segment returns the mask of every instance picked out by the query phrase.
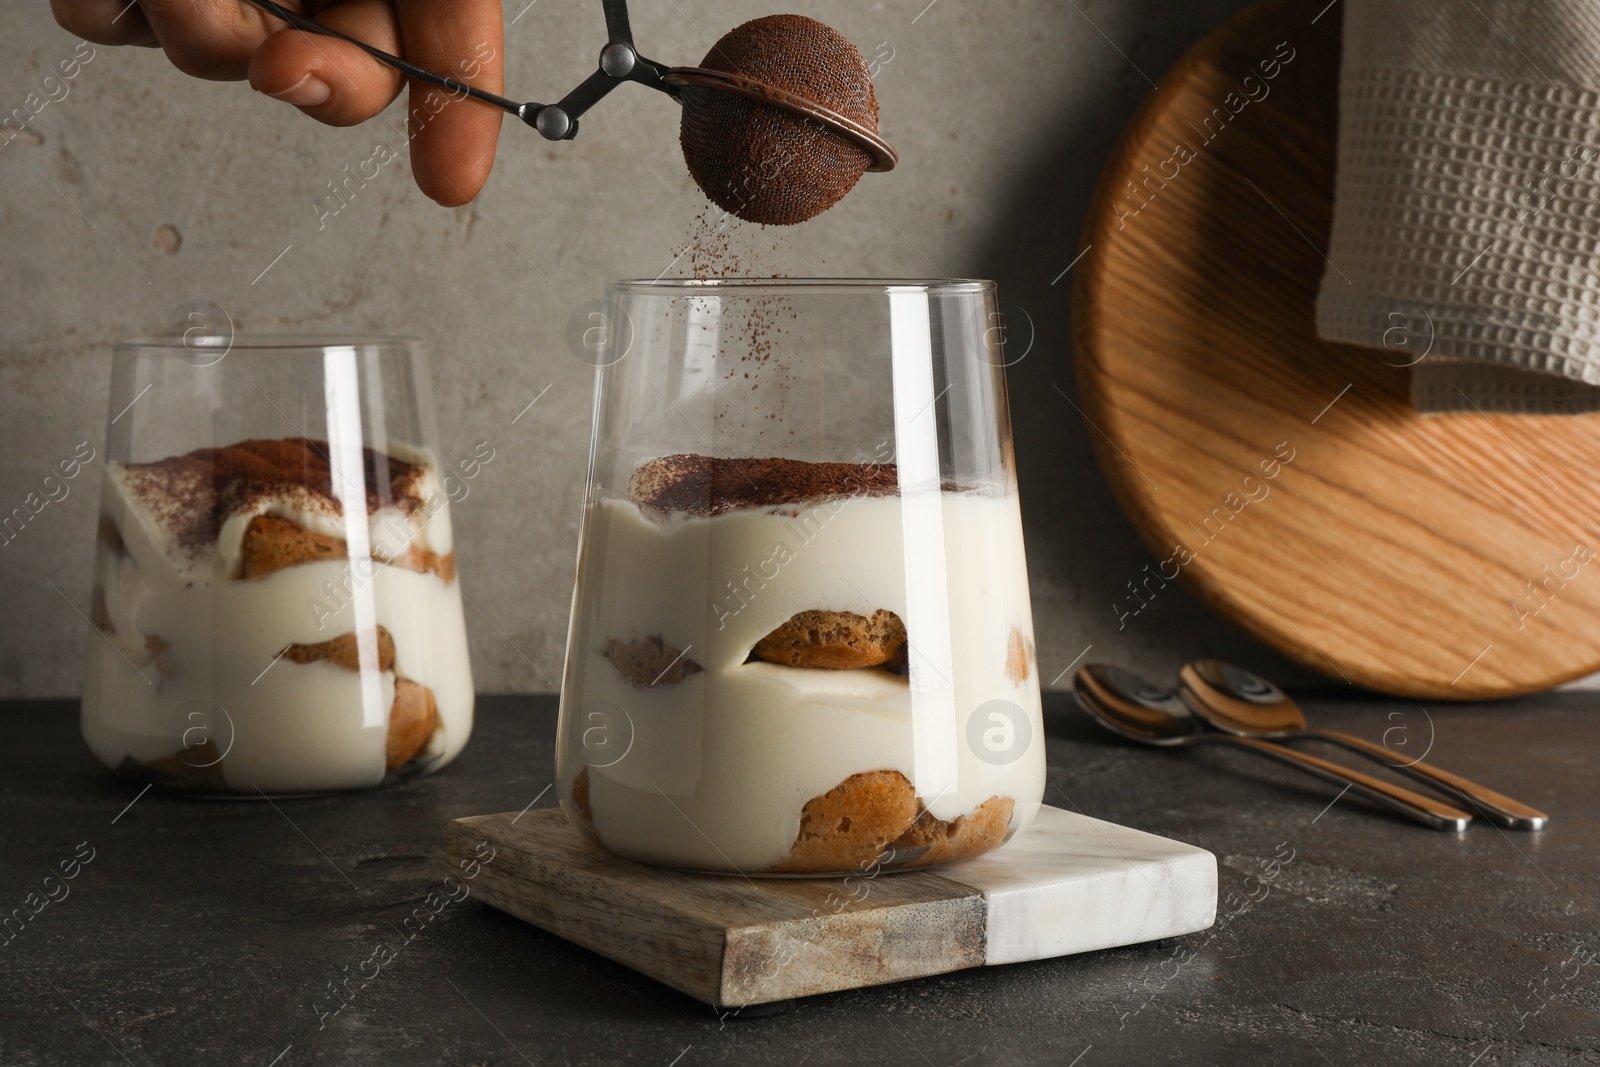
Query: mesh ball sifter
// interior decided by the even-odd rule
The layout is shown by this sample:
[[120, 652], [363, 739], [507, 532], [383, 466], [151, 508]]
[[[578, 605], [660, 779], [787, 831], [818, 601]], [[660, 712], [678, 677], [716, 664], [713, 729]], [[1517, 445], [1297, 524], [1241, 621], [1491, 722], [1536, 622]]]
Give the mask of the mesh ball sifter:
[[520, 103], [426, 70], [313, 21], [270, 0], [250, 2], [297, 29], [342, 39], [405, 75], [512, 113], [552, 141], [575, 137], [580, 116], [618, 85], [630, 80], [673, 96], [682, 106], [680, 141], [689, 171], [708, 198], [737, 217], [760, 224], [789, 225], [808, 220], [839, 201], [867, 171], [889, 171], [897, 162], [897, 153], [877, 132], [878, 108], [868, 65], [859, 51], [843, 36], [816, 20], [797, 15], [771, 15], [741, 24], [716, 42], [698, 67], [667, 67], [641, 56], [634, 45], [625, 0], [602, 0], [609, 35], [596, 71], [556, 104]]

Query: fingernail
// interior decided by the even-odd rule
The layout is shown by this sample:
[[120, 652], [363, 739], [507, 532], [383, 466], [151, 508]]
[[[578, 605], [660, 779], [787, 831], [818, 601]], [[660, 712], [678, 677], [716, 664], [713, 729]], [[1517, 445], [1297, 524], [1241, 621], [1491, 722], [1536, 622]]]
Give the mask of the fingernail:
[[324, 81], [308, 73], [292, 86], [280, 91], [266, 94], [275, 99], [300, 107], [316, 106], [325, 102], [331, 97], [331, 87]]

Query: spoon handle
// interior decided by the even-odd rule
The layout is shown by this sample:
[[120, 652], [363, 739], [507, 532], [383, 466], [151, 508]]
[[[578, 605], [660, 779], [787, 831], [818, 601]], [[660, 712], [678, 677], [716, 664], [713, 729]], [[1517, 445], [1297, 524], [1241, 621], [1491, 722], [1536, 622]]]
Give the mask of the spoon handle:
[[1434, 829], [1458, 832], [1464, 831], [1472, 818], [1470, 814], [1438, 800], [1350, 769], [1339, 764], [1317, 758], [1273, 743], [1225, 734], [1194, 735], [1210, 740], [1231, 742], [1254, 750], [1269, 757], [1300, 768], [1313, 775], [1333, 783], [1340, 784], [1376, 803]]
[[1549, 821], [1546, 814], [1464, 778], [1418, 760], [1409, 763], [1397, 762], [1393, 751], [1356, 736], [1328, 730], [1308, 730], [1305, 735], [1336, 744], [1379, 761], [1388, 767], [1431, 785], [1444, 787], [1449, 793], [1458, 793], [1490, 820], [1508, 828], [1523, 830], [1539, 830]]

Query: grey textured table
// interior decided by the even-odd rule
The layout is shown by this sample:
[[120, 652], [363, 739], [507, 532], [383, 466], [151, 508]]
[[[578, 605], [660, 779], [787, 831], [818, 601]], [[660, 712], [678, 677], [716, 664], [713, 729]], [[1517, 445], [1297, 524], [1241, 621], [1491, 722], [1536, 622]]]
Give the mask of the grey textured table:
[[[43, 899], [44, 879], [76, 854], [93, 856], [0, 951], [0, 1064], [552, 1064], [985, 1064], [1236, 1063], [1531, 1064], [1600, 1063], [1600, 826], [1595, 818], [1600, 731], [1594, 696], [1573, 694], [1487, 707], [1422, 709], [1410, 703], [1310, 701], [1313, 720], [1419, 750], [1552, 813], [1552, 827], [1539, 834], [1508, 834], [1481, 823], [1459, 837], [1410, 826], [1312, 781], [1240, 752], [1167, 753], [1129, 747], [1099, 733], [1062, 695], [1046, 698], [1053, 803], [1204, 846], [1218, 855], [1223, 899], [1215, 929], [1185, 939], [807, 999], [764, 1017], [725, 1017], [644, 977], [470, 900], [446, 904], [427, 922], [401, 926], [443, 879], [442, 830], [453, 817], [552, 804], [553, 698], [483, 698], [474, 741], [446, 772], [384, 792], [268, 804], [168, 799], [115, 782], [93, 766], [77, 741], [75, 704], [66, 701], [0, 703], [6, 742], [0, 760], [0, 915]], [[394, 955], [336, 1016], [329, 984], [364, 971], [380, 943]]]

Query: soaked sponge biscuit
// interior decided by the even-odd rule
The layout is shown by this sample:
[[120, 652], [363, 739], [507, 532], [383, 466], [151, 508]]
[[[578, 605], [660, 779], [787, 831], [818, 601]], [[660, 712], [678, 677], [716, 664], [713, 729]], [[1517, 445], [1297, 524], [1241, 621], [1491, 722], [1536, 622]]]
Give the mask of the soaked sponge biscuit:
[[[255, 516], [246, 527], [241, 546], [241, 578], [259, 577], [285, 567], [302, 563], [347, 559], [348, 547], [344, 539], [310, 531], [290, 520], [275, 515], [263, 514]], [[380, 546], [374, 545], [373, 558], [382, 564], [420, 572], [431, 572], [448, 582], [455, 578], [454, 552], [441, 556], [409, 545], [403, 553], [385, 556]]]
[[[348, 670], [360, 670], [363, 665], [360, 658], [361, 644], [358, 634], [352, 632], [315, 644], [292, 644], [284, 651], [283, 658], [298, 663], [325, 661]], [[376, 669], [383, 671], [392, 670], [395, 659], [395, 646], [391, 634], [383, 627], [378, 625], [372, 650], [376, 655]]]
[[390, 710], [386, 748], [386, 770], [394, 770], [403, 766], [416, 756], [432, 735], [439, 719], [435, 698], [430, 688], [405, 678], [396, 678], [394, 700]]
[[634, 687], [677, 684], [704, 669], [700, 664], [684, 654], [688, 649], [682, 650], [666, 643], [660, 635], [652, 635], [640, 640], [625, 641], [615, 638], [610, 638], [600, 652]]
[[889, 664], [901, 654], [906, 643], [906, 628], [897, 614], [880, 608], [870, 618], [847, 611], [811, 610], [798, 613], [763, 638], [754, 646], [753, 653], [759, 660], [787, 666], [840, 670], [877, 667]]
[[1013, 798], [992, 796], [971, 812], [949, 821], [939, 820], [924, 810], [911, 828], [892, 847], [903, 849], [926, 845], [929, 849], [914, 861], [916, 866], [926, 866], [975, 857], [1003, 844], [1007, 836], [1014, 807]]
[[571, 800], [587, 833], [598, 843], [600, 839], [594, 826], [593, 812], [590, 799], [590, 788], [589, 767], [583, 767], [574, 778], [571, 789]]
[[900, 771], [877, 770], [852, 775], [833, 789], [807, 802], [802, 810], [798, 833], [787, 859], [775, 869], [782, 871], [838, 871], [863, 870], [877, 862], [884, 849], [904, 833], [919, 811], [912, 783]]
[[256, 577], [290, 566], [302, 563], [346, 559], [349, 552], [345, 540], [309, 531], [287, 519], [271, 515], [257, 515], [246, 527], [241, 546], [242, 578]]
[[1020, 687], [1030, 676], [1033, 662], [1035, 658], [1035, 651], [1033, 642], [1025, 637], [1017, 626], [1013, 625], [1010, 631], [1007, 644], [1006, 673], [1015, 685]]
[[924, 867], [977, 856], [1005, 843], [1015, 805], [1010, 797], [993, 796], [972, 811], [948, 821], [935, 817], [915, 794], [914, 786], [903, 773], [887, 769], [854, 774], [826, 793], [812, 799], [802, 809], [799, 830], [787, 858], [774, 870], [789, 872], [835, 872], [866, 871], [880, 863], [886, 868]]
[[116, 769], [116, 775], [132, 782], [153, 784], [174, 791], [192, 793], [204, 793], [226, 791], [221, 766], [222, 754], [209, 739], [169, 756], [141, 763], [128, 755]]

